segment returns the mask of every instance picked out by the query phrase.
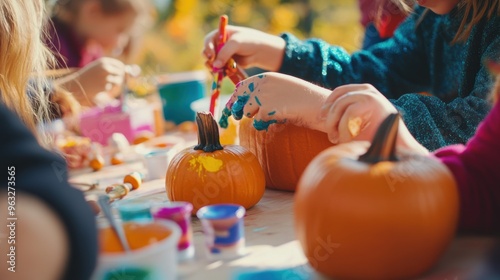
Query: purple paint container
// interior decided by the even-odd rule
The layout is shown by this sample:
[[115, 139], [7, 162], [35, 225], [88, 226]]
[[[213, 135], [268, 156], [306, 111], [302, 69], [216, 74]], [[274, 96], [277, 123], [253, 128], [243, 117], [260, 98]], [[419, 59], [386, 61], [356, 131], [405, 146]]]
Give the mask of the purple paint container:
[[166, 202], [155, 206], [150, 210], [155, 220], [169, 220], [173, 221], [177, 223], [181, 229], [181, 236], [179, 240], [178, 247], [178, 256], [179, 260], [186, 260], [192, 258], [194, 255], [194, 248], [192, 240], [191, 213], [193, 208], [193, 204], [187, 202]]

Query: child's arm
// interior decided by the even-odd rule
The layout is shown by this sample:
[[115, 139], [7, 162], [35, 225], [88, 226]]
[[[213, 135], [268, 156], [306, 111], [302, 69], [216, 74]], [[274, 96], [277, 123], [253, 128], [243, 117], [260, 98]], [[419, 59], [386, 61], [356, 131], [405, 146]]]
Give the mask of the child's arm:
[[[381, 93], [376, 88], [369, 84], [351, 84], [338, 87], [329, 95], [319, 113], [319, 119], [325, 120], [324, 127], [324, 132], [328, 133], [330, 141], [335, 144], [348, 142], [354, 140], [361, 140], [372, 141], [379, 126], [390, 114], [398, 112], [393, 104]], [[429, 153], [411, 134], [402, 120], [399, 127], [397, 143], [398, 147], [417, 153], [425, 155]]]
[[232, 56], [239, 66], [246, 68], [254, 66], [259, 67], [268, 71], [276, 71], [281, 67], [285, 46], [285, 41], [278, 36], [265, 33], [261, 31], [249, 28], [228, 25], [226, 29], [229, 38], [222, 48], [218, 49], [216, 45], [218, 40], [218, 30], [214, 30], [205, 37], [203, 54], [207, 59], [207, 63], [210, 67], [219, 68], [226, 64]]
[[[226, 122], [225, 118], [231, 114], [238, 120], [244, 117], [254, 118], [254, 127], [259, 130], [266, 129], [270, 125], [288, 122], [298, 126], [302, 126], [327, 133], [331, 142], [335, 144], [347, 142], [354, 140], [364, 140], [371, 141], [379, 125], [388, 115], [397, 111], [395, 107], [379, 92], [373, 86], [366, 84], [355, 84], [338, 87], [333, 92], [329, 90], [291, 76], [277, 73], [266, 73], [246, 79], [238, 84], [231, 98], [226, 105], [222, 123]], [[405, 125], [401, 121], [398, 142], [398, 146], [423, 154], [428, 154], [427, 150], [416, 141], [409, 132]]]
[[267, 129], [268, 125], [287, 122], [299, 126], [306, 127], [317, 130], [324, 131], [324, 120], [319, 120], [319, 111], [331, 91], [294, 77], [278, 73], [270, 72], [250, 77], [236, 85], [236, 89], [225, 107], [221, 123], [225, 123], [227, 117], [232, 114], [237, 121], [243, 117], [254, 118], [254, 126], [258, 129]]
[[478, 129], [476, 134], [466, 146], [461, 145], [449, 146], [436, 151], [434, 155], [440, 159], [452, 172], [457, 183], [460, 196], [460, 218], [459, 227], [461, 230], [487, 233], [500, 233], [500, 223], [498, 223], [498, 217], [500, 217], [500, 173], [498, 169], [500, 165], [500, 103], [497, 104]]
[[[401, 25], [393, 38], [388, 41], [375, 46], [368, 51], [361, 51], [350, 55], [341, 48], [319, 40], [300, 41], [287, 33], [282, 36], [287, 43], [284, 60], [280, 72], [302, 78], [328, 88], [334, 88], [340, 85], [354, 83], [370, 83], [391, 100], [402, 114], [405, 122], [413, 136], [428, 149], [433, 150], [454, 143], [465, 143], [474, 133], [477, 126], [491, 108], [486, 100], [492, 80], [486, 69], [481, 66], [481, 61], [489, 55], [495, 55], [500, 48], [500, 39], [492, 30], [492, 24], [488, 24], [490, 33], [488, 37], [482, 37], [476, 34], [474, 42], [484, 44], [476, 48], [466, 57], [460, 42], [455, 45], [452, 53], [439, 52], [441, 48], [451, 48], [448, 42], [442, 38], [442, 25], [434, 24], [437, 19], [436, 15], [428, 13], [423, 21], [415, 28], [416, 23], [421, 16], [422, 9], [417, 9], [416, 13]], [[443, 76], [445, 67], [459, 67], [459, 63], [444, 66], [439, 56], [449, 56], [449, 60], [457, 59], [465, 61], [464, 73], [458, 73], [454, 76]], [[439, 97], [418, 95], [418, 92], [426, 91], [436, 88]], [[454, 92], [447, 92], [447, 88], [452, 88]], [[467, 77], [475, 72], [474, 77]], [[457, 80], [462, 83], [457, 86]], [[499, 24], [497, 19], [494, 23]]]
[[74, 94], [76, 98], [82, 106], [95, 106], [95, 98], [101, 93], [105, 93], [111, 99], [121, 94], [121, 85], [123, 84], [125, 75], [125, 66], [121, 61], [108, 57], [104, 57], [93, 62], [73, 73], [55, 80], [54, 84], [59, 87], [63, 88]]

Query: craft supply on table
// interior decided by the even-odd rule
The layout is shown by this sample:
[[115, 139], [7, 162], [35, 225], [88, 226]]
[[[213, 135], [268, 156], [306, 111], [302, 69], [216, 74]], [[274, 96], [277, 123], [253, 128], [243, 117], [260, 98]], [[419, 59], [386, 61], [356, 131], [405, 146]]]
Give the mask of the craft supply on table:
[[120, 102], [115, 102], [108, 105], [103, 108], [99, 107], [92, 108], [82, 113], [80, 119], [80, 129], [82, 134], [95, 142], [105, 145], [108, 143], [108, 139], [115, 133], [122, 133], [131, 144], [137, 136], [144, 131], [155, 132], [154, 110], [154, 105], [149, 103], [143, 99], [136, 99], [128, 98], [127, 103], [128, 109], [124, 112]]
[[[221, 69], [214, 69], [215, 76], [212, 89], [209, 112], [214, 116], [217, 109], [222, 81], [224, 77], [225, 71], [224, 67]], [[227, 35], [226, 28], [228, 23], [228, 19], [227, 15], [222, 15], [220, 18], [218, 35], [218, 39], [216, 47], [216, 55], [227, 41]]]
[[159, 79], [158, 90], [160, 96], [163, 104], [163, 111], [164, 119], [178, 125], [186, 121], [194, 121], [195, 117], [195, 112], [190, 109], [190, 104], [194, 101], [204, 97], [206, 92], [206, 79], [207, 75], [205, 71], [192, 71], [190, 72], [185, 72], [166, 74], [158, 78]]
[[118, 239], [122, 248], [126, 252], [130, 251], [130, 247], [126, 238], [124, 230], [121, 223], [117, 223], [114, 219], [109, 205], [109, 197], [105, 195], [101, 195], [98, 199], [98, 203], [105, 217], [110, 225], [110, 227]]
[[245, 208], [239, 205], [233, 204], [214, 204], [200, 208], [197, 213], [197, 216], [201, 221], [205, 238], [205, 243], [207, 256], [212, 259], [221, 259], [232, 258], [244, 255], [245, 251], [244, 222]]
[[151, 214], [151, 210], [152, 202], [148, 200], [145, 200], [138, 198], [134, 199], [123, 200], [115, 203], [115, 206], [118, 211], [120, 218], [124, 221], [132, 221], [140, 223], [147, 223], [153, 221], [153, 217]]
[[163, 178], [165, 178], [166, 172], [171, 158], [171, 154], [168, 150], [164, 149], [162, 150], [156, 150], [144, 155], [144, 160], [145, 166], [148, 172], [147, 175], [148, 180], [153, 180]]
[[66, 161], [67, 165], [69, 169], [76, 169], [83, 168], [88, 166], [90, 160], [89, 155], [91, 155], [91, 142], [90, 138], [70, 135], [68, 136], [63, 136], [56, 139], [56, 146], [58, 150], [62, 153]]
[[97, 267], [92, 278], [94, 280], [131, 279], [152, 279], [170, 280], [177, 279], [177, 251], [176, 247], [181, 234], [178, 225], [171, 221], [163, 220], [150, 223], [134, 223], [130, 222], [124, 223], [124, 230], [131, 249], [130, 252], [125, 253], [115, 235], [111, 232], [108, 226], [100, 226], [99, 233], [99, 238], [101, 246]]
[[[212, 87], [212, 91], [211, 95], [210, 100], [209, 112], [215, 117], [215, 113], [218, 112], [220, 91], [223, 79], [227, 75], [235, 85], [248, 77], [247, 73], [240, 67], [237, 64], [233, 58], [230, 58], [226, 64], [220, 69], [213, 68], [214, 77], [214, 81]], [[226, 29], [228, 22], [228, 15], [221, 15], [219, 23], [218, 38], [215, 53], [216, 51], [216, 56], [225, 44], [227, 40], [228, 36]]]
[[133, 172], [124, 176], [124, 180], [123, 178], [123, 183], [119, 184], [114, 184], [110, 186], [106, 187], [105, 191], [109, 198], [111, 202], [115, 200], [121, 199], [127, 195], [130, 191], [138, 189], [142, 185], [142, 181], [143, 177], [141, 173], [137, 172]]
[[179, 226], [181, 230], [181, 237], [178, 244], [178, 256], [179, 260], [184, 260], [192, 258], [194, 256], [194, 252], [193, 236], [191, 222], [191, 213], [193, 209], [193, 205], [188, 202], [167, 202], [153, 206], [151, 212], [155, 220], [170, 220], [176, 222]]

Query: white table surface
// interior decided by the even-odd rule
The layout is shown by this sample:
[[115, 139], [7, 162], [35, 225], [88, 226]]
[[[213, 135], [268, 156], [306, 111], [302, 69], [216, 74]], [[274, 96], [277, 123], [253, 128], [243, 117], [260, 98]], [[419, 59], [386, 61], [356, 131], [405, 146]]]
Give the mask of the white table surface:
[[[179, 279], [231, 279], [237, 272], [271, 269], [291, 269], [281, 275], [279, 279], [324, 279], [309, 266], [298, 242], [295, 238], [293, 223], [293, 193], [270, 190], [266, 190], [263, 198], [257, 205], [247, 211], [245, 219], [245, 233], [247, 254], [238, 258], [230, 260], [209, 260], [205, 255], [203, 249], [204, 238], [199, 220], [193, 218], [192, 224], [195, 249], [195, 257], [191, 260], [179, 264]], [[457, 236], [439, 262], [429, 273], [419, 278], [429, 280], [440, 279], [457, 280], [468, 279], [466, 274], [480, 267], [491, 247], [500, 240], [486, 236]], [[90, 182], [99, 181], [99, 190], [87, 193], [90, 197], [102, 191], [108, 184], [120, 182], [125, 174], [135, 171], [145, 171], [142, 162], [136, 162], [113, 166], [108, 166], [97, 172], [92, 172], [88, 170], [70, 171], [70, 181], [83, 182]], [[125, 199], [149, 199], [155, 201], [166, 201], [164, 179], [143, 182], [141, 188], [130, 193]]]

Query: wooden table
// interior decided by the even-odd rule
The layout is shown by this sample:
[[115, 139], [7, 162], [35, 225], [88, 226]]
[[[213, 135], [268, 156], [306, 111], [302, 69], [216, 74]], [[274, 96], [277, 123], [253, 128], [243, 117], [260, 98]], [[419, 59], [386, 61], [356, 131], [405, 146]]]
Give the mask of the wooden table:
[[[203, 235], [199, 219], [193, 218], [194, 241], [196, 253], [194, 258], [179, 265], [179, 279], [234, 279], [235, 275], [243, 271], [272, 270], [288, 269], [280, 273], [278, 278], [267, 278], [271, 279], [324, 279], [309, 266], [305, 257], [295, 236], [293, 225], [293, 193], [267, 190], [259, 203], [247, 212], [245, 219], [246, 255], [236, 259], [220, 261], [216, 260], [209, 260], [205, 257], [203, 249]], [[440, 279], [457, 280], [468, 279], [467, 274], [477, 269], [484, 263], [484, 259], [492, 246], [500, 240], [492, 237], [470, 236], [458, 236], [454, 240], [438, 264], [426, 275], [420, 278], [428, 280]], [[107, 184], [119, 182], [124, 175], [133, 171], [144, 171], [143, 163], [138, 162], [115, 166], [109, 166], [98, 172], [89, 173], [87, 172], [73, 173], [70, 180], [87, 182], [100, 180], [100, 193]], [[156, 201], [163, 201], [167, 200], [163, 179], [143, 183], [142, 188], [130, 193], [126, 199], [148, 199]]]

